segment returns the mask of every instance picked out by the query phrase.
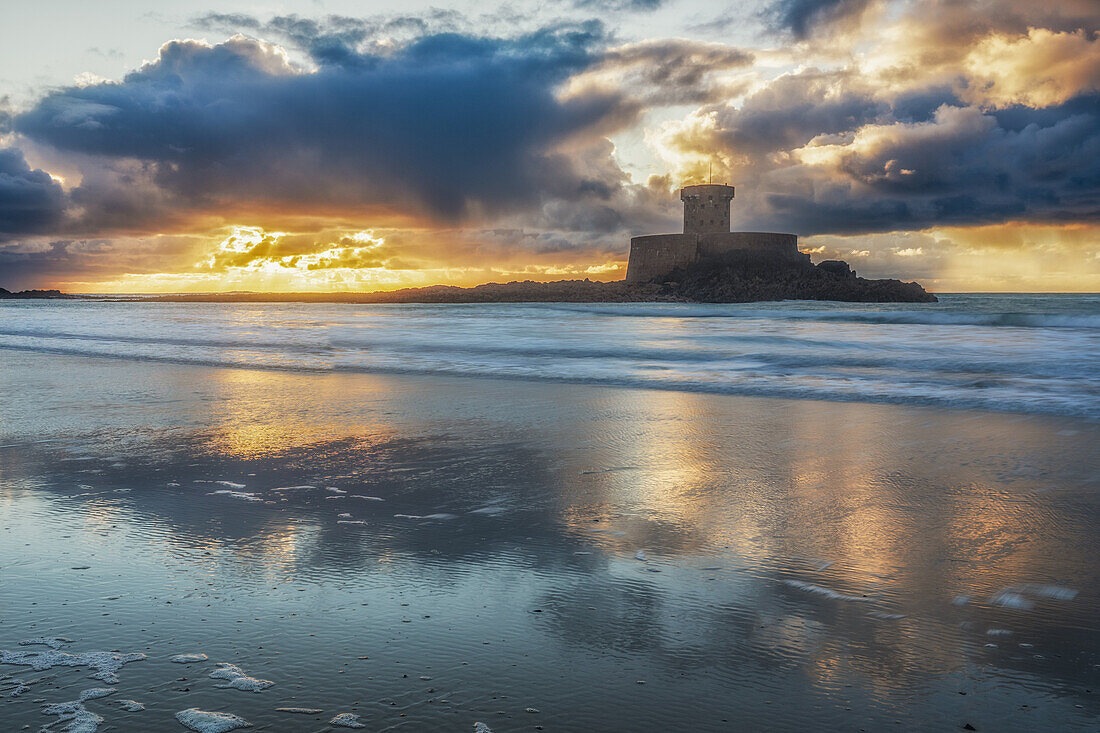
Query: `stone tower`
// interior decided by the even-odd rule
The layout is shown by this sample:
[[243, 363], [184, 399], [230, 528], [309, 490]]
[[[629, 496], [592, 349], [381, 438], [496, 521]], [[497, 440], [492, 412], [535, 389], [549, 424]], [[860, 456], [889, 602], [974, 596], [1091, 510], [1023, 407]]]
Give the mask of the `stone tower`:
[[718, 184], [685, 186], [681, 191], [681, 199], [684, 204], [684, 232], [680, 234], [664, 234], [637, 236], [631, 239], [626, 281], [634, 283], [660, 281], [676, 270], [735, 251], [758, 254], [761, 258], [780, 259], [806, 266], [810, 265], [810, 255], [798, 252], [796, 234], [761, 232], [731, 232], [730, 203], [734, 196], [734, 187]]
[[734, 198], [735, 190], [733, 186], [718, 184], [685, 186], [681, 191], [681, 199], [684, 203], [684, 234], [729, 233], [731, 229], [730, 212], [730, 202]]

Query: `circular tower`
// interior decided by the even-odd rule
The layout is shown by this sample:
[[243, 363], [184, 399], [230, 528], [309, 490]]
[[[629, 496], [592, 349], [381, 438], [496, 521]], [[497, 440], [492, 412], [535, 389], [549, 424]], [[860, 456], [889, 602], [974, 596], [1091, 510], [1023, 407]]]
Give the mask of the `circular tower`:
[[730, 202], [734, 196], [734, 186], [716, 184], [685, 186], [681, 191], [681, 199], [684, 203], [684, 234], [729, 233], [731, 228], [730, 217]]

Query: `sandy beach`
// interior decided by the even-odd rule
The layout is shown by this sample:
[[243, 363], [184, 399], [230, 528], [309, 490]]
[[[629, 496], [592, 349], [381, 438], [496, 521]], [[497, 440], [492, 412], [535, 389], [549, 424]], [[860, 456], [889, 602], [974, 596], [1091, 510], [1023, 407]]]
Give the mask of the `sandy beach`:
[[[1088, 730], [1096, 719], [1098, 574], [1092, 549], [1098, 528], [1096, 423], [1082, 418], [441, 376], [314, 373], [185, 365], [4, 350], [2, 386], [0, 597], [0, 718], [13, 730], [44, 725], [43, 702], [79, 701], [82, 691], [105, 687], [89, 652], [128, 654], [106, 696], [78, 703], [113, 731], [176, 729], [173, 715], [190, 708], [231, 713], [264, 730], [327, 730], [338, 713], [356, 714], [370, 730], [453, 731], [484, 721], [494, 731], [730, 730], [746, 719], [757, 729], [976, 730]], [[27, 652], [41, 652], [38, 671], [27, 665]]]

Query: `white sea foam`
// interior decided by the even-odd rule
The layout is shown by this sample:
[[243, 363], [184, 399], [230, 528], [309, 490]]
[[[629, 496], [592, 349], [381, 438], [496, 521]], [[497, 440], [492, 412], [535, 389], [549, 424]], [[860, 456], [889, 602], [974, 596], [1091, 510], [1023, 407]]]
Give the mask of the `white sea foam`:
[[457, 515], [448, 513], [435, 513], [427, 515], [397, 514], [393, 514], [394, 518], [401, 518], [419, 520], [448, 520], [456, 518]]
[[316, 708], [294, 707], [280, 707], [275, 709], [278, 712], [282, 712], [296, 714], [318, 714], [323, 712], [323, 709]]
[[335, 727], [340, 727], [356, 729], [366, 728], [366, 725], [360, 722], [358, 714], [350, 713], [340, 713], [330, 720], [329, 724]]
[[205, 711], [197, 708], [190, 708], [176, 713], [176, 719], [185, 727], [198, 733], [225, 733], [236, 729], [252, 727], [251, 723], [236, 715], [224, 712]]
[[85, 701], [104, 697], [115, 694], [116, 690], [113, 688], [93, 688], [82, 691], [80, 694], [80, 701]]
[[1064, 601], [1074, 600], [1078, 594], [1077, 590], [1063, 586], [1038, 584], [1021, 584], [1006, 588], [995, 594], [989, 601], [995, 605], [1016, 610], [1033, 610], [1036, 598]]
[[363, 520], [357, 520], [339, 519], [336, 524], [355, 525], [365, 525], [368, 523]]
[[244, 489], [247, 485], [224, 480], [195, 480], [194, 483], [211, 483], [225, 486], [231, 489], [238, 490]]
[[508, 511], [506, 507], [498, 505], [492, 505], [472, 510], [468, 513], [473, 514], [495, 516], [504, 513]]
[[277, 487], [271, 490], [275, 492], [292, 492], [316, 489], [318, 487], [311, 485], [301, 485], [297, 486]]
[[336, 516], [341, 519], [350, 519], [353, 515], [350, 513], [341, 513]]
[[336, 494], [347, 494], [348, 492], [339, 488], [330, 486], [324, 487], [326, 491]]
[[219, 663], [217, 669], [210, 673], [210, 678], [226, 680], [226, 684], [217, 687], [238, 689], [244, 691], [259, 692], [274, 685], [273, 682], [249, 676], [238, 666], [228, 663]]
[[865, 596], [857, 596], [840, 593], [824, 587], [796, 580], [783, 580], [786, 585], [835, 600], [839, 600], [851, 602], [873, 602], [875, 599]]
[[102, 717], [90, 711], [84, 706], [82, 693], [82, 699], [78, 700], [50, 704], [43, 707], [43, 715], [57, 715], [59, 720], [54, 723], [44, 726], [42, 730], [47, 730], [54, 725], [61, 723], [68, 723], [64, 729], [68, 733], [94, 733], [100, 723], [105, 722]]
[[169, 661], [176, 663], [189, 664], [208, 660], [208, 656], [204, 653], [187, 653], [185, 654], [181, 654], [171, 657]]
[[145, 705], [135, 700], [129, 699], [122, 699], [117, 701], [122, 709], [127, 712], [139, 712], [145, 710]]
[[1029, 610], [1034, 608], [1034, 602], [1030, 600], [1023, 595], [1014, 591], [1005, 590], [994, 595], [991, 599], [991, 603], [1006, 608], [1018, 610]]
[[363, 495], [350, 495], [350, 498], [372, 501], [376, 501], [380, 502], [385, 500], [380, 497]]
[[484, 723], [479, 721], [474, 723], [474, 733], [494, 733], [488, 725]]
[[0, 664], [22, 665], [31, 667], [36, 671], [42, 671], [58, 667], [87, 667], [94, 670], [90, 677], [111, 684], [118, 683], [118, 673], [125, 664], [146, 659], [146, 655], [142, 653], [92, 652], [72, 653], [52, 649], [47, 651], [12, 651], [0, 650]]
[[644, 562], [647, 560], [647, 556], [643, 550], [639, 550], [634, 554], [634, 559], [640, 561]]
[[1063, 586], [1027, 584], [1021, 587], [1025, 592], [1030, 593], [1039, 597], [1066, 601], [1075, 599], [1078, 594], [1077, 590]]
[[44, 645], [56, 650], [60, 649], [65, 644], [73, 643], [73, 640], [63, 637], [35, 637], [35, 638], [24, 640], [18, 642], [20, 646], [40, 645]]
[[237, 491], [233, 490], [223, 489], [212, 492], [208, 492], [208, 495], [225, 495], [235, 499], [252, 502], [262, 502], [263, 498], [253, 493]]

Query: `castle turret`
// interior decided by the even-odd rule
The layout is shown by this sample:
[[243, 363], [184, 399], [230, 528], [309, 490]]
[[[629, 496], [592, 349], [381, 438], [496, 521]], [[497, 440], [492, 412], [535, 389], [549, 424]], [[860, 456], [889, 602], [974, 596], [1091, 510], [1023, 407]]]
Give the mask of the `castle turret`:
[[729, 233], [731, 229], [730, 212], [730, 203], [734, 196], [734, 186], [715, 184], [685, 186], [681, 191], [681, 199], [684, 203], [684, 234]]

